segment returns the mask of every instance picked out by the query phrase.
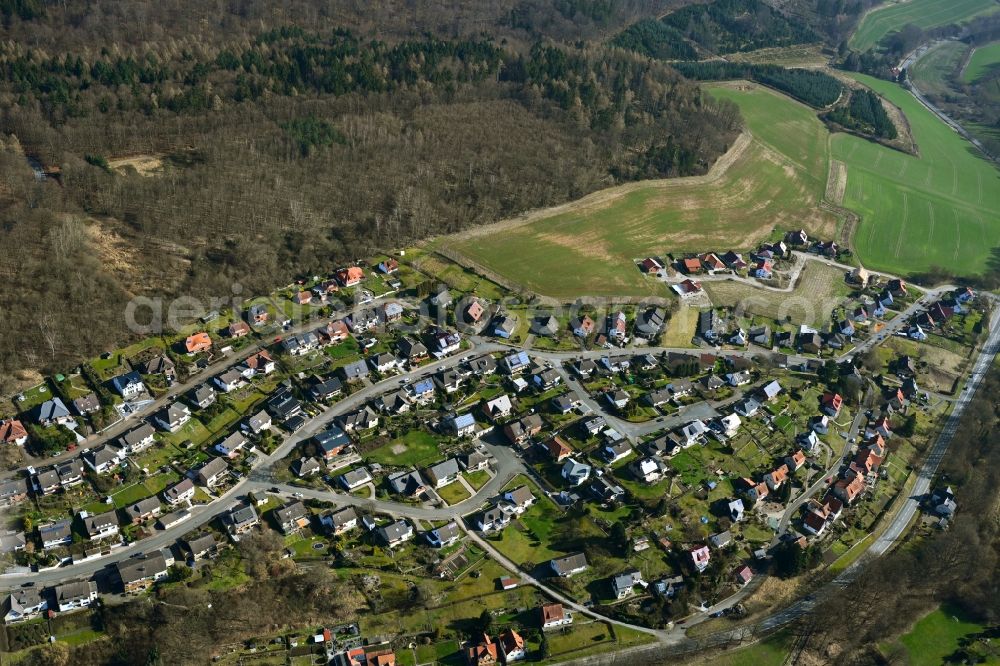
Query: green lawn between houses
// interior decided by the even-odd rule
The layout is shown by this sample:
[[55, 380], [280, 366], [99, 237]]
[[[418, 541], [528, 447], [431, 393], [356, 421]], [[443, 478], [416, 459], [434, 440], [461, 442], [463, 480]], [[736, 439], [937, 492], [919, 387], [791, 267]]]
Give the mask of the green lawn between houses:
[[[957, 610], [942, 606], [920, 619], [909, 632], [903, 635], [898, 641], [905, 649], [908, 663], [912, 666], [935, 666], [944, 663], [946, 657], [960, 647], [959, 642], [963, 637], [984, 631], [984, 626], [966, 618]], [[993, 639], [990, 646], [994, 654], [986, 657], [981, 663], [996, 664], [1000, 663], [1000, 650], [997, 646], [998, 641]], [[891, 648], [887, 644], [879, 647], [884, 653]]]

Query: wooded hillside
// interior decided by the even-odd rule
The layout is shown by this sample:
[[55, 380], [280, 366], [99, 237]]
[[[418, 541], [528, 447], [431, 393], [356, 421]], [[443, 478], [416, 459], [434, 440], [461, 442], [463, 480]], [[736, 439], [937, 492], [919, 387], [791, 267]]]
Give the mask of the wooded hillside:
[[[183, 0], [158, 3], [45, 4], [26, 20], [8, 16], [0, 45], [0, 126], [5, 146], [0, 211], [4, 246], [19, 248], [0, 259], [7, 305], [0, 330], [0, 368], [62, 369], [72, 360], [104, 350], [124, 336], [123, 304], [131, 294], [229, 294], [234, 281], [248, 294], [266, 292], [298, 275], [325, 272], [349, 258], [575, 198], [620, 180], [703, 173], [738, 132], [738, 112], [717, 103], [667, 66], [624, 51], [531, 38], [529, 28], [509, 26], [514, 9], [562, 33], [576, 26], [582, 35], [630, 20], [633, 2], [498, 3], [485, 9], [445, 1], [409, 11], [410, 21], [387, 15], [385, 31], [368, 32], [374, 15], [406, 10], [406, 3], [338, 3], [322, 11], [307, 3], [288, 3], [283, 11], [271, 11], [261, 2], [207, 4], [200, 12]], [[150, 154], [164, 163], [153, 175], [105, 168], [110, 159]], [[61, 169], [60, 183], [35, 181], [21, 152]], [[40, 302], [55, 303], [44, 337], [37, 334]], [[452, 20], [429, 31], [448, 37], [415, 33], [448, 15]], [[293, 15], [296, 20], [278, 25], [266, 17]], [[472, 24], [491, 28], [473, 34]]]

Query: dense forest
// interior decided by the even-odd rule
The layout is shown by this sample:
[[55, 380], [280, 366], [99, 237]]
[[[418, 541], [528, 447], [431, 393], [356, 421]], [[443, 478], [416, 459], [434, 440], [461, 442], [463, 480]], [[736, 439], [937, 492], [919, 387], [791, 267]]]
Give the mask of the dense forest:
[[820, 37], [801, 21], [786, 16], [760, 0], [715, 0], [707, 4], [692, 4], [667, 15], [661, 20], [666, 24], [709, 51], [718, 54], [749, 51], [767, 47], [779, 47], [820, 41]]
[[672, 66], [688, 78], [696, 80], [723, 80], [742, 79], [753, 80], [781, 91], [813, 107], [820, 108], [828, 106], [838, 100], [843, 90], [842, 84], [835, 78], [825, 73], [811, 70], [786, 68], [775, 65], [758, 65], [720, 61], [674, 63]]
[[686, 40], [681, 32], [661, 21], [648, 19], [633, 24], [610, 40], [611, 45], [631, 50], [653, 58], [668, 60], [694, 60], [698, 58], [698, 52]]
[[[238, 282], [246, 294], [266, 292], [300, 274], [323, 272], [352, 257], [568, 200], [621, 180], [703, 173], [734, 139], [741, 123], [735, 107], [714, 101], [668, 66], [622, 49], [524, 38], [525, 29], [505, 26], [511, 7], [535, 7], [530, 3], [504, 3], [481, 10], [464, 4], [452, 23], [430, 34], [378, 38], [363, 25], [385, 7], [400, 9], [404, 3], [377, 4], [326, 30], [316, 27], [352, 13], [340, 5], [323, 13], [306, 2], [296, 22], [260, 30], [264, 8], [255, 2], [207, 4], [204, 12], [181, 15], [182, 0], [167, 0], [156, 5], [93, 2], [86, 12], [76, 5], [44, 4], [42, 15], [25, 21], [13, 14], [0, 41], [0, 163], [0, 232], [8, 251], [0, 261], [6, 291], [0, 337], [1, 376], [17, 368], [59, 369], [123, 340], [125, 303], [132, 295], [227, 295]], [[549, 19], [563, 29], [580, 21], [582, 32], [631, 22], [632, 3], [579, 2], [548, 3]], [[108, 167], [119, 156], [148, 155], [164, 163], [152, 176]], [[61, 169], [59, 181], [36, 181], [24, 156]], [[433, 24], [422, 2], [411, 14], [411, 30]], [[457, 35], [468, 24], [496, 26], [496, 36], [480, 30]], [[388, 34], [404, 30], [404, 20], [387, 16]], [[205, 21], [217, 28], [203, 39]], [[39, 303], [59, 303], [41, 313]]]
[[825, 116], [829, 120], [846, 128], [877, 137], [891, 140], [896, 138], [897, 130], [886, 112], [878, 95], [867, 89], [852, 90], [848, 104], [838, 106]]

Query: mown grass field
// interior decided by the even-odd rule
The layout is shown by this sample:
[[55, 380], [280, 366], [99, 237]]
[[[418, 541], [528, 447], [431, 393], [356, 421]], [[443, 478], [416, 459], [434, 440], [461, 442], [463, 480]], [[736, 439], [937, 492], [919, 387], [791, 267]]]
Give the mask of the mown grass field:
[[[966, 619], [952, 609], [942, 607], [921, 618], [910, 631], [898, 640], [906, 650], [908, 661], [912, 666], [935, 666], [944, 662], [944, 658], [956, 650], [962, 637], [983, 631], [984, 626]], [[996, 658], [983, 663], [998, 663]]]
[[906, 274], [917, 273], [938, 265], [958, 275], [973, 275], [982, 271], [992, 250], [1000, 243], [1000, 172], [977, 154], [971, 146], [929, 112], [912, 96], [896, 84], [858, 75], [857, 79], [902, 109], [910, 125], [921, 156], [914, 157], [850, 135], [838, 134], [832, 137], [832, 156], [848, 165], [848, 181], [843, 205], [859, 213], [861, 221], [854, 240], [855, 250], [867, 268]]
[[969, 60], [962, 75], [963, 80], [968, 83], [972, 83], [976, 81], [984, 75], [996, 69], [1000, 68], [1000, 41], [998, 41], [976, 48]]
[[888, 5], [870, 12], [866, 15], [849, 41], [849, 46], [854, 50], [865, 51], [873, 47], [885, 36], [902, 28], [909, 23], [925, 29], [962, 21], [995, 8], [994, 0], [953, 0], [947, 3], [940, 0], [909, 0]]
[[712, 95], [738, 103], [754, 139], [724, 175], [715, 180], [702, 178], [661, 180], [612, 189], [583, 199], [576, 206], [526, 224], [500, 225], [487, 234], [456, 240], [455, 248], [478, 263], [530, 289], [552, 296], [664, 294], [666, 288], [640, 274], [633, 261], [651, 254], [732, 246], [746, 249], [769, 236], [775, 228], [802, 227], [830, 238], [836, 229], [836, 218], [816, 208], [824, 193], [828, 167], [827, 131], [811, 110], [783, 96], [755, 85], [708, 85]]
[[911, 67], [908, 74], [923, 93], [930, 95], [943, 95], [950, 91], [949, 80], [956, 71], [970, 47], [960, 42], [948, 41], [941, 43], [928, 51]]

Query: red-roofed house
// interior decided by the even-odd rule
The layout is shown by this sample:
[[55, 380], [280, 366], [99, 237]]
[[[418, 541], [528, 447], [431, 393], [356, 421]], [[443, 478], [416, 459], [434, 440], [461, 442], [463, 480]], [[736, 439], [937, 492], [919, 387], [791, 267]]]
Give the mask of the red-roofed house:
[[698, 273], [702, 271], [702, 266], [701, 261], [697, 258], [687, 258], [682, 260], [681, 264], [685, 272], [689, 274]]
[[360, 267], [352, 266], [347, 268], [339, 270], [336, 275], [339, 282], [345, 287], [350, 287], [359, 284], [364, 278], [364, 272]]
[[834, 486], [832, 490], [833, 494], [844, 501], [848, 505], [852, 504], [854, 500], [861, 495], [865, 488], [865, 480], [863, 476], [859, 475], [855, 475], [850, 479], [840, 479]]
[[296, 300], [297, 304], [301, 305], [305, 305], [310, 303], [312, 299], [312, 292], [308, 291], [299, 291], [296, 296]]
[[781, 486], [787, 479], [789, 471], [788, 465], [782, 463], [782, 465], [765, 475], [764, 480], [770, 491], [774, 491], [781, 487]]
[[806, 457], [803, 451], [800, 449], [784, 459], [786, 464], [791, 471], [798, 471], [806, 462]]
[[26, 443], [28, 439], [28, 434], [21, 421], [14, 419], [11, 419], [0, 422], [0, 441], [6, 444], [22, 445]]
[[736, 570], [735, 575], [736, 582], [741, 585], [745, 585], [751, 581], [753, 577], [753, 573], [749, 566], [744, 565]]
[[843, 397], [838, 393], [824, 393], [821, 399], [821, 403], [824, 411], [830, 416], [834, 418], [838, 416], [843, 404]]
[[643, 260], [640, 264], [641, 270], [646, 273], [652, 273], [654, 274], [660, 272], [664, 267], [662, 263], [655, 258], [651, 257]]
[[478, 323], [485, 312], [485, 309], [481, 303], [477, 300], [473, 300], [467, 308], [466, 311], [466, 316], [472, 321]]
[[718, 271], [726, 269], [726, 264], [714, 253], [711, 252], [702, 254], [699, 258], [704, 269], [710, 272]]
[[498, 663], [499, 655], [498, 645], [492, 641], [489, 635], [484, 634], [482, 640], [479, 644], [466, 649], [466, 661], [469, 666], [491, 666]]
[[187, 353], [191, 354], [209, 350], [212, 346], [212, 340], [207, 332], [199, 332], [188, 337], [185, 341], [185, 348]]
[[572, 448], [558, 436], [555, 436], [546, 442], [545, 446], [551, 458], [556, 462], [560, 462], [571, 455], [573, 452]]
[[240, 338], [249, 334], [251, 330], [249, 326], [246, 322], [239, 320], [230, 324], [228, 328], [228, 335], [232, 338]]

